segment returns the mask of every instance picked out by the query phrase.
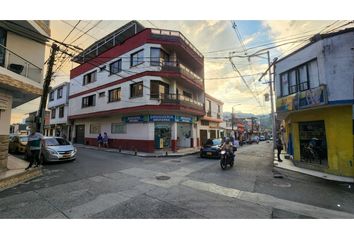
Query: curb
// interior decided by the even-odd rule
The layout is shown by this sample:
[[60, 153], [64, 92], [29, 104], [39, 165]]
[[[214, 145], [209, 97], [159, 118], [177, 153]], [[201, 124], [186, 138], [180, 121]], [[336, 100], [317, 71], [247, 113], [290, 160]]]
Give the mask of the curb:
[[187, 153], [182, 153], [180, 154], [172, 153], [165, 155], [167, 154], [149, 155], [141, 154], [137, 153], [136, 156], [134, 152], [131, 153], [127, 152], [122, 152], [124, 151], [119, 152], [118, 150], [112, 149], [103, 149], [93, 148], [85, 146], [79, 145], [81, 146], [76, 146], [74, 147], [81, 148], [90, 149], [92, 150], [110, 152], [117, 153], [125, 155], [128, 155], [140, 157], [152, 158], [171, 157], [180, 157], [197, 154], [200, 152], [198, 151]]
[[39, 168], [32, 169], [27, 171], [25, 169], [24, 171], [5, 178], [0, 180], [0, 192], [18, 185], [22, 183], [26, 182], [35, 178], [43, 175], [42, 168], [43, 167], [39, 167]]

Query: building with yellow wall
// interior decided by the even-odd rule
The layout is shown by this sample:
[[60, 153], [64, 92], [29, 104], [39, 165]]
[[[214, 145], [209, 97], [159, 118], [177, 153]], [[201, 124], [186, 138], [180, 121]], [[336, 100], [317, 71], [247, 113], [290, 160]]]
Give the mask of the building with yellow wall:
[[286, 131], [285, 145], [287, 153], [292, 156], [295, 164], [299, 166], [342, 176], [354, 176], [354, 163], [353, 159], [354, 143], [353, 111], [354, 51], [353, 47], [354, 37], [354, 27], [337, 32], [318, 35], [314, 36], [309, 44], [281, 59], [275, 65], [275, 77], [277, 118], [282, 121]]

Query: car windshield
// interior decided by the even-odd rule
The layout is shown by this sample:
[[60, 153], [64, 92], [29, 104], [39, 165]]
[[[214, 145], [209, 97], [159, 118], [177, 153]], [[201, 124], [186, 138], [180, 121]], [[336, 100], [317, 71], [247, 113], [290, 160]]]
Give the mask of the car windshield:
[[20, 139], [21, 142], [28, 142], [28, 137], [26, 136], [21, 136]]
[[213, 144], [214, 145], [221, 145], [221, 139], [214, 139], [212, 140]]
[[67, 145], [71, 145], [69, 144], [71, 143], [66, 140], [62, 138], [48, 138], [44, 140], [46, 141], [45, 142], [47, 146], [56, 146]]

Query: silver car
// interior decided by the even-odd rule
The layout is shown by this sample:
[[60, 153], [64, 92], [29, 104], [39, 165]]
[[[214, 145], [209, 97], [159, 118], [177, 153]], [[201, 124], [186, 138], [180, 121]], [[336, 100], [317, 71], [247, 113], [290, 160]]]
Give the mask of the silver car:
[[44, 140], [44, 146], [42, 149], [41, 157], [43, 162], [53, 162], [70, 161], [74, 161], [76, 158], [77, 149], [68, 141], [66, 139], [59, 137], [45, 137]]

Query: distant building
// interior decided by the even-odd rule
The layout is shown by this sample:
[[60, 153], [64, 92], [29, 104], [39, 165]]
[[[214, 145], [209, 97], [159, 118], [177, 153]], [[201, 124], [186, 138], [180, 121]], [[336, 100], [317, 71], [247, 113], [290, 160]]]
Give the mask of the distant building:
[[64, 136], [69, 137], [71, 134], [71, 126], [68, 126], [68, 117], [69, 105], [68, 107], [69, 100], [70, 82], [66, 82], [59, 85], [54, 88], [49, 92], [48, 101], [48, 108], [50, 112], [49, 128], [45, 129], [45, 136]]
[[25, 103], [38, 97], [42, 94], [43, 71], [43, 67], [45, 60], [45, 50], [47, 39], [50, 36], [49, 21], [39, 21], [31, 20], [27, 21], [21, 20], [13, 21], [0, 21], [0, 168], [7, 167], [8, 143], [8, 138], [10, 127], [11, 110]]
[[200, 121], [198, 122], [199, 126], [200, 143], [203, 145], [206, 143], [207, 139], [221, 138], [225, 136], [224, 134], [224, 130], [220, 124], [223, 122], [223, 102], [215, 98], [208, 94], [205, 94], [205, 107], [206, 115], [202, 117]]
[[280, 60], [275, 65], [275, 78], [277, 118], [282, 121], [286, 131], [280, 133], [284, 136], [287, 152], [294, 157], [295, 163], [301, 166], [329, 173], [346, 176], [354, 176], [353, 147], [352, 116], [354, 67], [354, 27], [333, 33], [321, 34], [314, 36], [310, 43]]
[[153, 152], [157, 149], [177, 151], [178, 147], [195, 147], [199, 144], [198, 140], [197, 120], [205, 115], [204, 104], [204, 57], [181, 32], [176, 31], [146, 28], [136, 21], [132, 21], [95, 42], [72, 60], [81, 65], [71, 70], [70, 77], [69, 112], [68, 116], [71, 126], [74, 142], [84, 144], [97, 145], [97, 137], [99, 133], [107, 132], [109, 139], [109, 147], [147, 152]]

